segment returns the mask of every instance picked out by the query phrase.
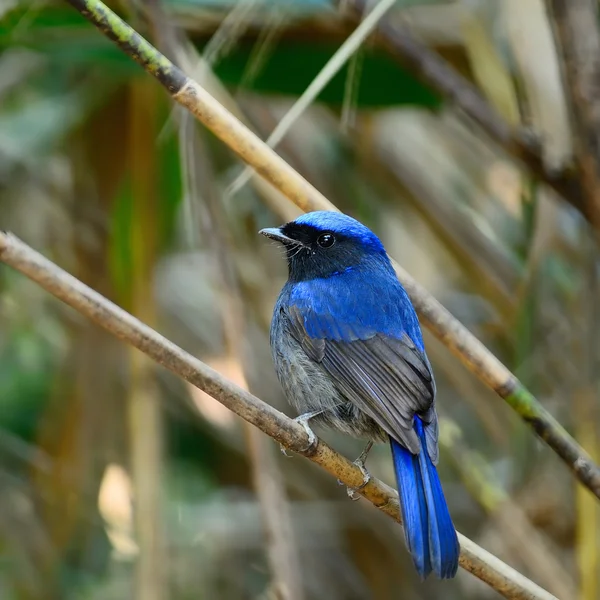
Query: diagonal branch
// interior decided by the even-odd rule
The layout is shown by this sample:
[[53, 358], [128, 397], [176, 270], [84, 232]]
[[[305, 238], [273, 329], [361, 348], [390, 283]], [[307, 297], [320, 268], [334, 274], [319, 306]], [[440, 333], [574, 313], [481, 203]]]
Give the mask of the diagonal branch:
[[[63, 270], [12, 235], [0, 231], [0, 260], [28, 277], [49, 292], [121, 340], [135, 347], [163, 366], [213, 397], [228, 408], [287, 448], [309, 458], [351, 488], [362, 484], [363, 476], [358, 467], [319, 440], [311, 445], [303, 427], [285, 415], [227, 379], [162, 336], [158, 333]], [[553, 596], [464, 536], [459, 534], [461, 548], [460, 565], [496, 590], [506, 598], [513, 600], [558, 600]], [[395, 491], [374, 477], [359, 493], [385, 513], [400, 522], [398, 499]]]
[[[162, 84], [169, 92], [174, 100], [186, 107], [210, 130], [262, 176], [303, 210], [338, 210], [327, 199], [261, 140], [237, 119], [200, 85], [186, 75], [99, 0], [67, 0], [71, 4]], [[406, 289], [423, 322], [468, 368], [511, 406], [522, 418], [562, 459], [581, 482], [600, 499], [600, 469], [585, 451], [543, 407], [537, 400], [497, 358], [399, 265], [393, 262], [400, 280]]]
[[[486, 100], [475, 86], [459, 73], [437, 53], [413, 35], [409, 28], [385, 18], [378, 23], [377, 31], [379, 40], [390, 53], [430, 88], [451, 101], [466, 115], [476, 123], [497, 143], [509, 154], [517, 159], [528, 168], [532, 175], [549, 186], [591, 221], [593, 216], [583, 198], [581, 186], [573, 173], [553, 171], [545, 165], [539, 142], [528, 130], [514, 128], [505, 121]], [[358, 20], [369, 0], [353, 0], [348, 4], [353, 16]]]

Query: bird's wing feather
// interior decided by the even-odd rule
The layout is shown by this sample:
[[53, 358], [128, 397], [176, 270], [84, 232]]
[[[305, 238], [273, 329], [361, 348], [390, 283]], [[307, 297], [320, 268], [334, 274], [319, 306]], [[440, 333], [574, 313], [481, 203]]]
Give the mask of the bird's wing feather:
[[[335, 340], [308, 336], [307, 328], [311, 329], [311, 319], [318, 319], [321, 328], [331, 316], [322, 312], [318, 313], [293, 304], [286, 309], [290, 325], [290, 332], [311, 359], [320, 363], [346, 398], [377, 422], [383, 430], [414, 453], [419, 453], [420, 443], [413, 426], [413, 416], [418, 413], [426, 424], [436, 422], [433, 406], [435, 386], [429, 363], [424, 352], [418, 349], [406, 332], [398, 338], [372, 332], [360, 331], [348, 324], [332, 323], [330, 327], [344, 328], [344, 335]], [[427, 444], [432, 460], [437, 460], [437, 434]]]

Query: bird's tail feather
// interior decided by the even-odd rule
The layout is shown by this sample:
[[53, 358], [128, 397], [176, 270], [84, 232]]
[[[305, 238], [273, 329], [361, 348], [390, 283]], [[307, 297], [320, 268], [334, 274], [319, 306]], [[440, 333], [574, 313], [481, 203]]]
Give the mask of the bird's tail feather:
[[413, 455], [394, 440], [390, 438], [392, 453], [398, 486], [406, 542], [419, 575], [424, 579], [433, 571], [439, 579], [453, 578], [457, 572], [460, 549], [455, 529], [451, 519], [436, 469], [427, 452], [423, 426], [419, 418], [415, 418], [415, 427], [421, 441], [422, 449], [418, 456]]

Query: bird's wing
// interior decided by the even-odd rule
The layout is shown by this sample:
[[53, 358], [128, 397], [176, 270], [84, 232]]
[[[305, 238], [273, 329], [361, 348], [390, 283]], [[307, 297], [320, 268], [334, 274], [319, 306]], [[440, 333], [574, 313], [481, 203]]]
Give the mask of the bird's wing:
[[[396, 338], [335, 321], [329, 325], [336, 330], [336, 339], [309, 336], [307, 330], [328, 329], [326, 321], [334, 317], [293, 305], [286, 309], [291, 334], [300, 344], [309, 357], [320, 364], [331, 377], [344, 396], [370, 417], [387, 433], [416, 455], [421, 446], [413, 425], [413, 417], [418, 414], [428, 427], [427, 448], [433, 461], [437, 463], [437, 420], [433, 404], [435, 392], [435, 385], [428, 359], [406, 333]], [[316, 328], [310, 320], [318, 320]]]

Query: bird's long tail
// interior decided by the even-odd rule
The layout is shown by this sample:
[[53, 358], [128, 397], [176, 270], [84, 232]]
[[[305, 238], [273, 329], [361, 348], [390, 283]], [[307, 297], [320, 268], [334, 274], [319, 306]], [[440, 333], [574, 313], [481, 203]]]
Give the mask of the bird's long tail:
[[427, 451], [425, 437], [421, 420], [417, 417], [415, 421], [415, 427], [421, 441], [422, 449], [417, 457], [390, 438], [392, 453], [398, 486], [406, 543], [418, 572], [423, 580], [433, 571], [439, 579], [453, 578], [457, 572], [460, 549], [455, 529], [451, 519], [436, 468], [433, 464]]

